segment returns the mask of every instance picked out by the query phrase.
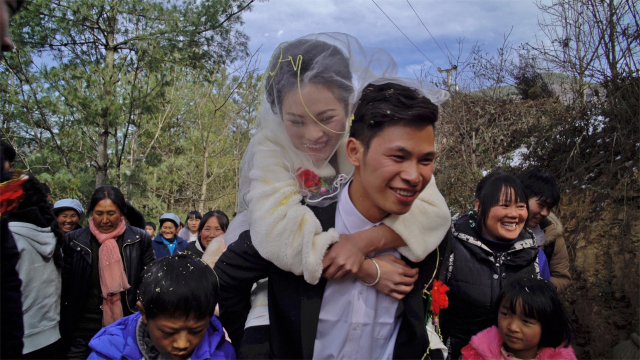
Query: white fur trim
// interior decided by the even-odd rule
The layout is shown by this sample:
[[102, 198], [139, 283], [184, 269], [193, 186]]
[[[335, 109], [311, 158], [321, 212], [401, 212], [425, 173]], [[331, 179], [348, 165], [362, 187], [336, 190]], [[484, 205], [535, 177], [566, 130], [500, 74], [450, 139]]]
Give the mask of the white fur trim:
[[219, 258], [226, 249], [224, 239], [224, 234], [213, 239], [207, 247], [204, 252], [201, 259], [206, 262], [212, 269]]
[[270, 153], [266, 152], [258, 155], [254, 162], [255, 166], [250, 172], [251, 185], [247, 200], [249, 205], [250, 231], [253, 244], [262, 257], [270, 261], [280, 268], [298, 275], [304, 275], [306, 281], [315, 285], [319, 280], [322, 273], [322, 260], [328, 247], [339, 240], [339, 235], [335, 230], [323, 232], [320, 223], [311, 209], [301, 204], [302, 196], [298, 191], [298, 183], [283, 159]]

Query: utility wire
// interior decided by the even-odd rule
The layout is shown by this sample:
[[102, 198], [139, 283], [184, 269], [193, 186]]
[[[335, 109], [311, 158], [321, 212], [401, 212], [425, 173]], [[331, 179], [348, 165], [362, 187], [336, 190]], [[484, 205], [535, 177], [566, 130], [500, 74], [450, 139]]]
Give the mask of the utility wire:
[[380, 7], [375, 1], [376, 0], [372, 0], [372, 1], [380, 10], [392, 23], [404, 36], [426, 59], [432, 64], [436, 64], [428, 58], [409, 38], [393, 21]]
[[408, 0], [406, 0], [409, 5], [422, 24], [423, 26], [429, 34], [441, 51], [445, 57], [446, 58], [448, 58], [447, 54], [446, 54], [440, 46], [437, 41], [428, 29], [425, 24], [420, 17]]

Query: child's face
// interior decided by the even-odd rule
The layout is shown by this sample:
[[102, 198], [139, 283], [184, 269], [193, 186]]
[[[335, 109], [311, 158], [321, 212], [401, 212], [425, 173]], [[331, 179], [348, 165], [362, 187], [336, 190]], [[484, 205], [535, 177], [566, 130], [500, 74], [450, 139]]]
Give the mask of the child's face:
[[210, 321], [210, 318], [196, 319], [191, 316], [187, 318], [181, 315], [176, 316], [168, 315], [161, 315], [155, 318], [147, 320], [144, 316], [143, 321], [147, 324], [150, 339], [156, 348], [160, 353], [160, 358], [175, 359], [185, 359], [191, 356], [194, 350], [204, 337]]
[[150, 226], [146, 226], [145, 229], [147, 231], [151, 238], [153, 238], [155, 235], [155, 230]]
[[541, 338], [541, 324], [535, 319], [526, 317], [523, 313], [520, 300], [517, 304], [517, 311], [515, 314], [510, 311], [508, 300], [503, 300], [499, 308], [498, 321], [498, 327], [504, 342], [504, 348], [518, 358], [523, 359], [534, 359], [539, 349], [538, 345]]

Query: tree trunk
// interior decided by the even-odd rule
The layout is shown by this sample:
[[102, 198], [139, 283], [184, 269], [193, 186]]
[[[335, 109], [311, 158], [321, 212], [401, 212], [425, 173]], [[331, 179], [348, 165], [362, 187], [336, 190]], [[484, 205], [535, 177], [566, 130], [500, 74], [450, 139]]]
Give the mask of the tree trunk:
[[208, 181], [207, 173], [208, 163], [208, 156], [209, 148], [205, 147], [204, 151], [203, 172], [203, 178], [201, 188], [201, 193], [199, 202], [198, 206], [198, 210], [200, 213], [204, 213], [204, 206], [206, 198], [207, 187]]
[[108, 143], [108, 133], [109, 131], [108, 126], [103, 126], [98, 136], [98, 148], [96, 170], [96, 188], [101, 186], [106, 185], [106, 176], [108, 164], [108, 153], [107, 149]]
[[117, 18], [117, 1], [112, 1], [110, 11], [109, 9], [110, 26], [106, 37], [107, 41], [105, 52], [105, 73], [103, 99], [103, 104], [100, 132], [98, 138], [98, 149], [96, 165], [96, 188], [107, 184], [108, 159], [108, 147], [109, 125], [112, 114], [110, 105], [113, 97], [113, 73], [115, 57], [115, 30]]

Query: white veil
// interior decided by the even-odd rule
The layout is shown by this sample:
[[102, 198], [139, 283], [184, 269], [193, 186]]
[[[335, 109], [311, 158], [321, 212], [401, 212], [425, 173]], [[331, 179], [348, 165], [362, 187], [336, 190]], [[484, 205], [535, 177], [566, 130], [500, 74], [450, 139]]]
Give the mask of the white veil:
[[[338, 192], [351, 175], [352, 168], [345, 156], [340, 154], [348, 137], [349, 123], [356, 105], [357, 96], [363, 87], [376, 79], [394, 77], [397, 73], [397, 65], [389, 53], [382, 49], [364, 47], [352, 36], [340, 33], [322, 33], [308, 35], [279, 45], [274, 51], [264, 75], [261, 98], [255, 132], [242, 160], [238, 193], [238, 214], [231, 223], [225, 237], [227, 244], [236, 240], [241, 232], [249, 228], [249, 218], [246, 213], [251, 203], [250, 193], [252, 184], [257, 179], [273, 187], [273, 193], [281, 192], [293, 180], [297, 185], [296, 193], [301, 195], [305, 202], [317, 206], [325, 206], [336, 200]], [[336, 110], [327, 122], [319, 116], [315, 109], [324, 109], [317, 96], [307, 92], [319, 88], [330, 92], [338, 106], [327, 106]], [[323, 134], [315, 143], [305, 139], [296, 138], [298, 129], [303, 132], [305, 126], [316, 126]], [[301, 118], [301, 125], [291, 125], [296, 116]], [[296, 105], [298, 110], [287, 111]], [[270, 209], [258, 209], [265, 212]]]

